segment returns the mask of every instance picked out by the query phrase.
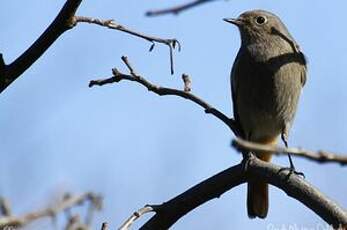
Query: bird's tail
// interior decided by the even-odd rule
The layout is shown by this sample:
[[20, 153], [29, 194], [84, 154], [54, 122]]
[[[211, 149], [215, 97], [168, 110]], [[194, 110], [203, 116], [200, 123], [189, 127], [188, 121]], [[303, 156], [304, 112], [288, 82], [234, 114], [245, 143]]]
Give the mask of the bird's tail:
[[256, 218], [254, 217], [264, 218], [267, 216], [268, 210], [268, 202], [269, 204], [268, 197], [268, 184], [261, 182], [250, 182], [252, 183], [248, 183], [247, 200], [247, 209], [249, 218]]
[[[263, 182], [264, 181], [256, 180], [248, 183], [247, 200], [247, 209], [249, 218], [256, 218], [254, 217], [264, 218], [267, 216], [269, 204], [268, 191], [268, 184]], [[271, 161], [271, 153], [265, 152], [261, 152], [263, 153], [256, 153], [256, 156], [260, 159], [264, 161], [269, 162]], [[276, 140], [270, 142], [264, 143], [262, 144], [276, 144]]]

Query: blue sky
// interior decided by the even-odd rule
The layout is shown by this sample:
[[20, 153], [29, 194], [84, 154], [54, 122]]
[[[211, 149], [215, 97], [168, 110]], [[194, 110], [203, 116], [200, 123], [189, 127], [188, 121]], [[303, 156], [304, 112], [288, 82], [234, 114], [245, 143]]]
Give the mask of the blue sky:
[[[273, 1], [267, 0], [219, 1], [201, 6], [176, 16], [171, 15], [152, 18], [144, 17], [145, 10], [171, 6], [185, 1], [141, 1], [137, 0], [119, 1], [104, 0], [100, 1], [84, 1], [76, 14], [107, 19], [111, 18], [128, 27], [149, 34], [167, 38], [176, 37], [182, 44], [182, 51], [175, 54], [175, 76], [169, 74], [168, 48], [158, 44], [152, 53], [148, 53], [149, 43], [126, 34], [92, 25], [82, 24], [67, 32], [28, 70], [0, 96], [0, 145], [2, 159], [0, 163], [0, 194], [10, 198], [15, 213], [22, 213], [52, 203], [64, 190], [77, 193], [91, 190], [105, 195], [105, 207], [94, 221], [96, 227], [106, 220], [114, 229], [135, 210], [148, 203], [160, 203], [177, 195], [199, 182], [239, 162], [241, 156], [228, 146], [233, 136], [225, 125], [210, 115], [205, 115], [200, 107], [182, 99], [173, 97], [158, 97], [136, 84], [127, 82], [101, 87], [88, 88], [89, 80], [110, 76], [111, 68], [116, 67], [126, 70], [120, 59], [121, 55], [127, 55], [138, 72], [153, 82], [165, 86], [182, 88], [181, 73], [191, 74], [193, 82], [193, 92], [228, 114], [232, 114], [229, 81], [230, 69], [240, 44], [239, 34], [236, 28], [222, 21], [223, 17], [236, 17], [245, 10], [266, 9], [280, 16], [309, 59], [309, 73], [290, 138], [290, 145], [303, 147], [314, 150], [322, 149], [343, 153], [347, 148], [346, 101], [347, 95], [345, 73], [347, 44], [347, 34], [344, 28], [346, 1], [337, 1], [332, 4], [326, 1]], [[268, 229], [284, 225], [312, 227], [324, 224], [322, 220], [300, 203], [274, 187], [270, 187], [270, 210], [266, 220], [249, 220], [246, 213], [246, 185], [228, 191], [219, 199], [212, 200], [181, 219], [172, 229], [237, 229]], [[52, 1], [36, 0], [24, 1], [14, 0], [1, 2], [0, 26], [1, 30], [0, 49], [7, 63], [13, 60], [20, 54], [39, 36], [55, 17], [65, 1]], [[305, 173], [307, 180], [343, 206], [347, 208], [345, 168], [332, 164], [321, 165], [301, 159], [295, 158], [296, 167]], [[274, 157], [274, 163], [288, 165], [286, 157]], [[51, 227], [49, 221], [38, 225], [35, 229]], [[134, 227], [140, 226], [147, 218], [142, 218]]]

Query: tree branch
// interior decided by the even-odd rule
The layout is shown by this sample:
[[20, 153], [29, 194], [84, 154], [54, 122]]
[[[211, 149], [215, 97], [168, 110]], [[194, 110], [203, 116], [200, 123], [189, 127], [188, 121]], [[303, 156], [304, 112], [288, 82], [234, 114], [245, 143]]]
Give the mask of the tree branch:
[[155, 212], [156, 209], [154, 205], [146, 205], [142, 208], [141, 208], [137, 211], [132, 214], [118, 229], [119, 230], [126, 230], [130, 229], [131, 225], [138, 219], [142, 216], [147, 213], [154, 212]]
[[109, 223], [106, 222], [102, 223], [102, 225], [101, 230], [108, 230], [109, 229], [108, 224]]
[[258, 151], [262, 151], [271, 152], [278, 155], [285, 154], [289, 153], [295, 156], [302, 157], [316, 162], [323, 163], [338, 163], [343, 166], [347, 166], [347, 155], [340, 155], [325, 151], [320, 151], [316, 152], [299, 148], [287, 148], [269, 145], [265, 145], [251, 142], [237, 138], [232, 141], [232, 146], [239, 150]]
[[[101, 197], [92, 193], [85, 193], [77, 196], [68, 196], [63, 199], [52, 207], [45, 208], [37, 211], [30, 212], [21, 216], [11, 216], [13, 215], [5, 216], [0, 218], [0, 229], [7, 227], [22, 227], [36, 220], [46, 217], [54, 217], [58, 213], [69, 209], [73, 207], [81, 204], [85, 201], [90, 201], [94, 205], [95, 209], [101, 209]], [[74, 218], [69, 218], [72, 219]]]
[[72, 27], [72, 20], [75, 13], [82, 1], [83, 0], [67, 0], [57, 16], [47, 29], [44, 32], [27, 50], [14, 61], [8, 65], [5, 64], [2, 54], [0, 56], [0, 93], [4, 90], [24, 72], [55, 42], [64, 32]]
[[174, 198], [160, 205], [157, 205], [155, 209], [156, 214], [139, 229], [143, 230], [148, 229], [167, 229], [183, 216], [192, 210], [206, 202], [214, 198], [218, 198], [223, 194], [233, 188], [243, 183], [254, 180], [262, 180], [283, 190], [289, 196], [299, 201], [318, 215], [329, 224], [335, 227], [347, 227], [347, 212], [315, 188], [302, 178], [294, 174], [288, 175], [288, 171], [283, 170], [278, 166], [262, 161], [255, 157], [251, 157], [246, 164], [242, 163], [227, 169], [213, 176]]
[[[146, 212], [153, 211], [156, 213], [148, 222], [143, 225], [141, 229], [167, 229], [183, 216], [200, 205], [212, 199], [220, 196], [227, 191], [238, 185], [254, 180], [262, 180], [283, 190], [290, 196], [296, 199], [312, 210], [324, 220], [335, 227], [342, 226], [347, 228], [347, 213], [335, 203], [299, 176], [290, 173], [273, 164], [262, 161], [252, 155], [244, 155], [249, 157], [241, 163], [222, 172], [204, 181], [178, 196], [160, 205], [150, 206], [145, 206]], [[180, 90], [158, 86], [150, 82], [136, 72], [125, 56], [121, 57], [128, 69], [130, 74], [126, 74], [122, 73], [115, 68], [112, 70], [113, 76], [109, 78], [90, 81], [89, 86], [99, 85], [100, 86], [125, 80], [137, 82], [158, 95], [173, 95], [188, 99], [204, 108], [207, 113], [210, 113], [222, 121], [238, 136], [239, 132], [238, 126], [234, 120], [229, 118], [200, 98], [194, 95], [187, 90]], [[243, 142], [238, 139], [233, 143], [240, 150], [259, 150], [287, 152], [291, 152], [297, 155], [320, 161], [336, 161], [338, 157], [326, 153], [317, 158], [310, 152], [291, 148], [287, 149], [283, 148], [270, 148], [269, 146], [255, 145], [245, 145], [249, 142]], [[126, 230], [133, 222], [141, 216], [135, 212], [121, 227]], [[185, 88], [191, 88], [191, 81], [185, 76], [184, 78]]]
[[54, 20], [38, 39], [22, 54], [14, 61], [6, 66], [2, 53], [0, 56], [0, 93], [2, 92], [34, 63], [38, 60], [41, 56], [64, 32], [74, 27], [79, 23], [87, 23], [94, 24], [124, 32], [151, 42], [150, 51], [154, 49], [156, 43], [166, 44], [169, 48], [170, 58], [170, 66], [171, 74], [174, 74], [173, 51], [177, 46], [180, 52], [181, 46], [177, 39], [164, 39], [143, 34], [129, 29], [124, 26], [117, 23], [112, 20], [103, 20], [95, 18], [80, 16], [75, 16], [75, 13], [82, 1], [83, 0], [67, 0], [57, 16]]
[[103, 20], [95, 18], [80, 16], [75, 16], [74, 19], [74, 24], [80, 23], [81, 22], [99, 25], [107, 28], [116, 30], [121, 31], [146, 40], [152, 43], [150, 47], [149, 52], [153, 50], [155, 46], [155, 42], [163, 44], [168, 46], [169, 47], [170, 59], [170, 66], [171, 74], [174, 74], [173, 51], [177, 45], [179, 51], [181, 50], [181, 46], [178, 40], [174, 38], [172, 39], [165, 39], [157, 37], [146, 35], [142, 33], [131, 30], [122, 25], [117, 23], [112, 19], [107, 20]]
[[[126, 74], [122, 73], [116, 68], [112, 69], [113, 76], [109, 78], [90, 81], [89, 86], [90, 87], [97, 85], [100, 86], [117, 82], [124, 80], [133, 81], [139, 83], [145, 87], [149, 90], [161, 96], [169, 95], [173, 95], [181, 97], [191, 101], [199, 105], [205, 109], [205, 112], [213, 115], [226, 124], [235, 135], [238, 136], [239, 130], [236, 123], [233, 119], [229, 118], [224, 114], [206, 102], [202, 99], [186, 90], [181, 90], [164, 87], [159, 86], [152, 83], [136, 73], [131, 65], [128, 60], [127, 57], [123, 56], [122, 59], [124, 63], [127, 67], [130, 73], [131, 74]], [[185, 82], [185, 89], [187, 86]]]
[[0, 197], [0, 215], [5, 216], [10, 216], [12, 212], [11, 211], [10, 205], [8, 201], [8, 200], [3, 197]]
[[177, 15], [182, 12], [189, 9], [209, 2], [215, 1], [217, 0], [195, 0], [184, 4], [168, 8], [159, 10], [151, 10], [146, 12], [145, 15], [148, 16], [156, 16], [168, 14], [172, 14]]

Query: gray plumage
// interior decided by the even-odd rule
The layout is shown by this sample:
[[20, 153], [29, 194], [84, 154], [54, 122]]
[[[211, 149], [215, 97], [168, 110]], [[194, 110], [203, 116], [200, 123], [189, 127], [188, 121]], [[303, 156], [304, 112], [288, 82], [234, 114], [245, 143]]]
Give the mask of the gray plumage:
[[[287, 136], [295, 115], [301, 90], [306, 81], [306, 61], [297, 44], [289, 33], [286, 27], [276, 15], [262, 10], [256, 10], [243, 13], [236, 19], [225, 19], [225, 21], [235, 24], [239, 29], [241, 36], [241, 46], [232, 68], [231, 75], [231, 82], [234, 116], [242, 130], [242, 137], [248, 140], [260, 143], [268, 144], [275, 143], [279, 135], [283, 134]], [[268, 211], [267, 184], [257, 181], [248, 185], [248, 213], [250, 217], [257, 217], [265, 218]], [[257, 157], [267, 161], [271, 158], [268, 153], [256, 153]]]

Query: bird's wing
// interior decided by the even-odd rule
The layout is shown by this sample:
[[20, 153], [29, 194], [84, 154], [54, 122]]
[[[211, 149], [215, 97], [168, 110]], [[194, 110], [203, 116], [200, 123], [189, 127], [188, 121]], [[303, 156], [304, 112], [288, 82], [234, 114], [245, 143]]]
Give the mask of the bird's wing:
[[240, 73], [240, 63], [239, 63], [241, 59], [240, 51], [239, 51], [232, 67], [231, 74], [230, 73], [231, 92], [232, 98], [233, 110], [234, 118], [240, 130], [240, 135], [244, 135], [243, 131], [241, 126], [240, 119], [238, 112], [237, 100], [238, 90], [238, 81]]

